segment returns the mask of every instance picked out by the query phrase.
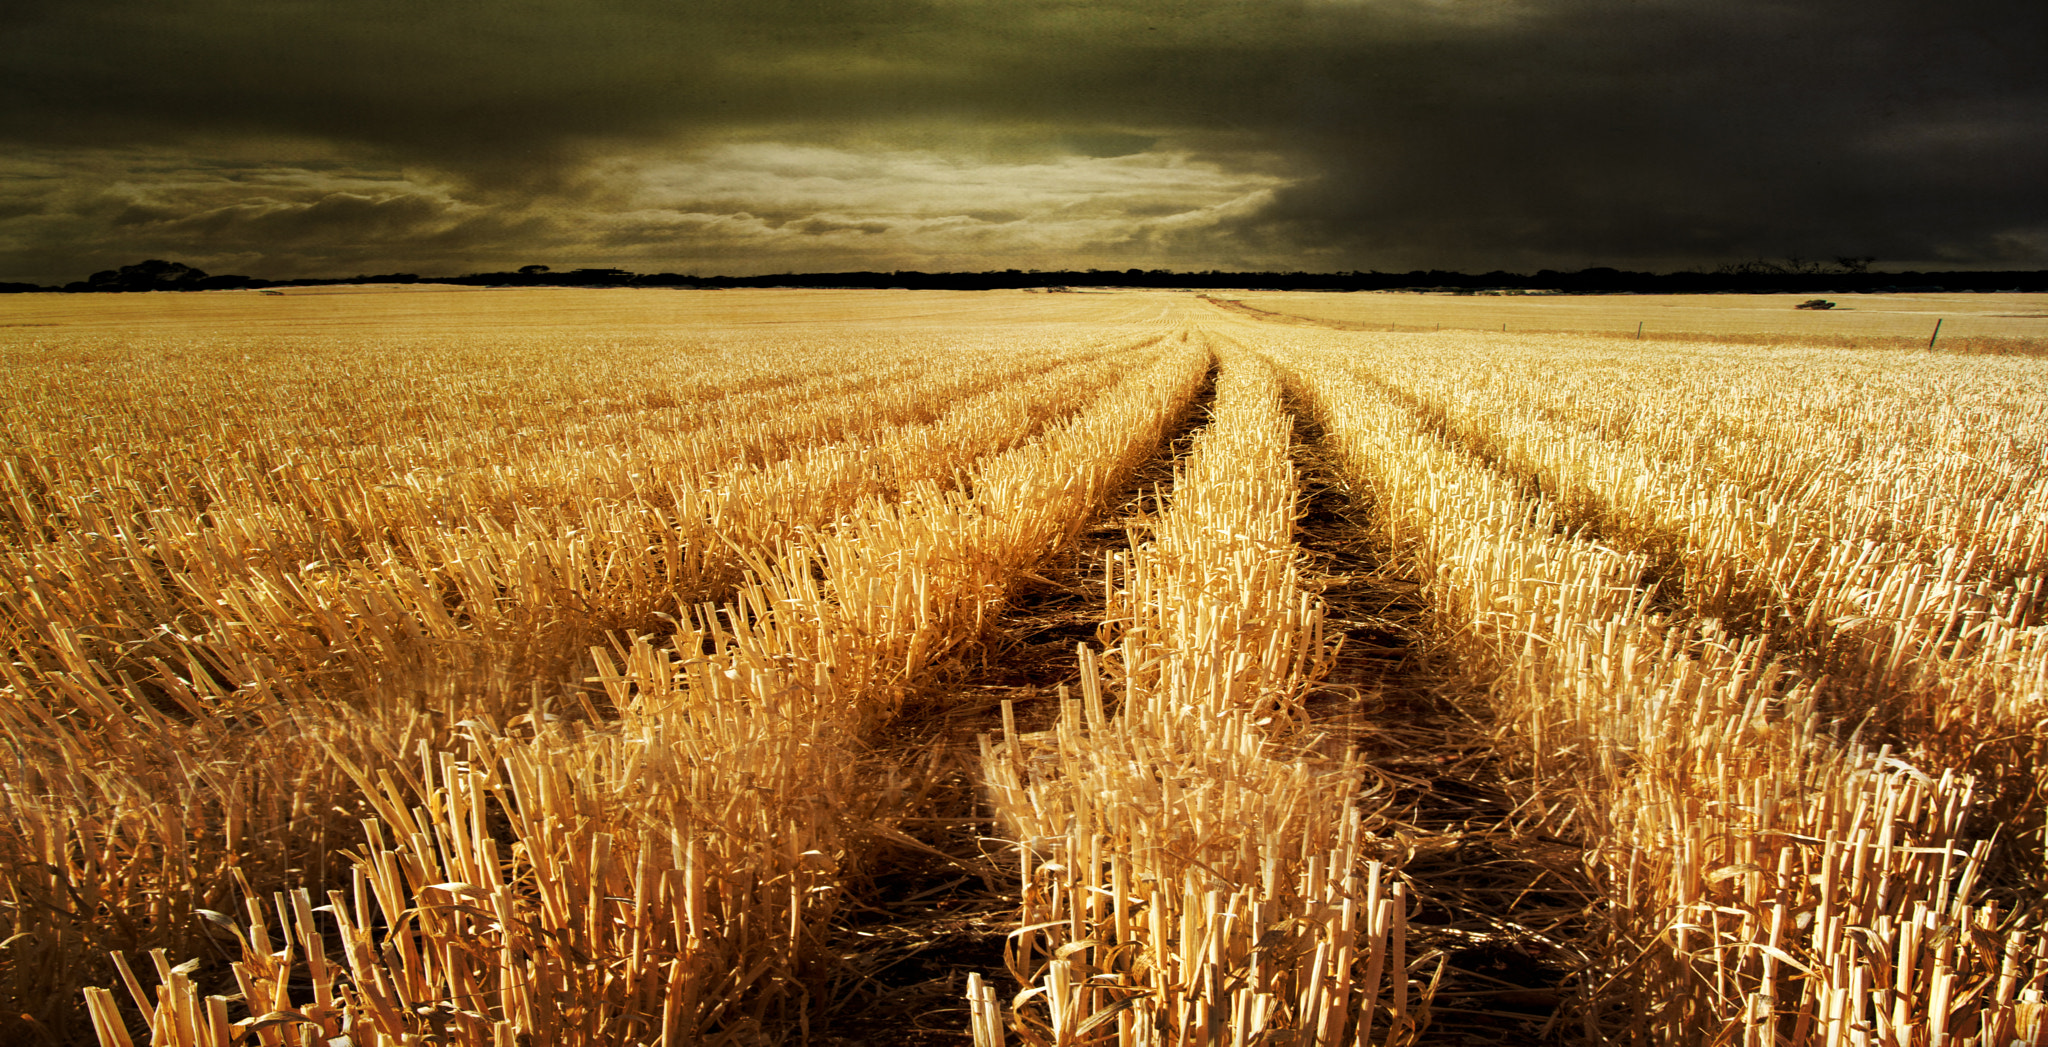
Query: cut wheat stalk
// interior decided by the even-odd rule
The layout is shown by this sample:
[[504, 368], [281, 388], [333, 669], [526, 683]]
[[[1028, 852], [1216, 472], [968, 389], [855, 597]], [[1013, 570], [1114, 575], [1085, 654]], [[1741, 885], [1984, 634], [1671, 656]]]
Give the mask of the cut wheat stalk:
[[[1887, 937], [1914, 913], [1931, 914], [1958, 944], [1945, 970], [1997, 971], [2008, 951], [2035, 952], [2038, 933], [2013, 925], [2007, 945], [1969, 934], [1988, 918], [1973, 891], [1984, 846], [1968, 838], [1963, 818], [1975, 803], [1968, 778], [1929, 778], [1891, 756], [1837, 743], [1818, 730], [1810, 683], [1765, 660], [1763, 644], [1726, 641], [1713, 624], [1689, 622], [1658, 609], [1640, 582], [1647, 560], [1581, 539], [1560, 527], [1556, 505], [1527, 498], [1509, 477], [1437, 438], [1403, 400], [1275, 347], [1332, 432], [1346, 442], [1350, 465], [1387, 505], [1389, 538], [1414, 550], [1446, 623], [1475, 667], [1498, 681], [1495, 708], [1541, 779], [1568, 781], [1579, 831], [1618, 901], [1605, 951], [1617, 966], [1581, 1002], [1597, 1028], [1603, 1004], [1633, 1013], [1609, 1023], [1605, 1036], [1654, 1043], [1739, 1042], [1745, 1030], [1787, 1028], [1794, 1043], [1861, 1043], [1873, 1007], [1882, 1006], [1892, 1036], [1925, 1036], [1934, 1028], [1975, 1037], [2031, 1019], [2026, 1001], [1978, 997], [1958, 1011], [1944, 973], [1907, 991], [1946, 1006], [1897, 1009], [1889, 995], [1900, 984], [1891, 963], [1841, 951], [1846, 927]], [[1730, 781], [1762, 782], [1773, 801], [1758, 808], [1726, 796]], [[1834, 878], [1847, 872], [1847, 886], [1871, 901], [1847, 905]], [[1771, 985], [1760, 983], [1759, 959], [1773, 959]], [[1785, 933], [1788, 912], [1809, 936]], [[1784, 880], [1769, 874], [1780, 861], [1792, 863]], [[2034, 969], [2016, 980], [2038, 985], [2042, 972]], [[1819, 887], [1812, 895], [1785, 893], [1808, 883]]]
[[1296, 493], [1288, 452], [1292, 430], [1271, 368], [1249, 354], [1225, 351], [1213, 418], [1177, 469], [1169, 508], [1148, 522], [1147, 538], [1113, 567], [1110, 615], [1118, 637], [1105, 653], [1081, 648], [1081, 688], [1047, 741], [1020, 736], [1006, 707], [1004, 738], [983, 743], [983, 769], [994, 805], [1019, 840], [1020, 928], [1010, 936], [1009, 971], [1025, 988], [1006, 1015], [982, 1002], [972, 1006], [976, 1042], [1001, 1043], [1013, 1032], [1027, 1044], [1229, 1042], [1408, 1043], [1421, 1027], [1409, 1008], [1404, 942], [1405, 886], [1385, 874], [1373, 851], [1355, 767], [1317, 751], [1299, 702], [1327, 661], [1320, 606], [1304, 592], [1293, 537]]

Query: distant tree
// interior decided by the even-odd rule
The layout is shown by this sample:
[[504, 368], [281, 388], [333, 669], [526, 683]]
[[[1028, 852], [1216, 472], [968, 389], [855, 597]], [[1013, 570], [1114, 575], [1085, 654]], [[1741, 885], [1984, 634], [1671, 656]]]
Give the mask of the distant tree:
[[1822, 276], [1866, 273], [1870, 264], [1876, 260], [1875, 256], [1839, 256], [1832, 262], [1811, 261], [1794, 256], [1781, 260], [1762, 258], [1738, 263], [1724, 263], [1715, 269], [1716, 274], [1746, 276]]
[[209, 276], [203, 271], [182, 263], [153, 259], [118, 269], [95, 273], [87, 281], [89, 289], [103, 291], [197, 290]]
[[550, 271], [550, 266], [543, 264], [531, 264], [520, 267], [517, 271], [520, 275], [531, 276], [546, 273]]

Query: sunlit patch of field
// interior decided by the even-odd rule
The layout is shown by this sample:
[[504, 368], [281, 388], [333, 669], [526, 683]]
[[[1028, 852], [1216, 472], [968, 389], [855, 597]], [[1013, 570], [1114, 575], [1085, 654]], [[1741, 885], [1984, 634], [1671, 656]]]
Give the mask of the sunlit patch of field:
[[[2006, 293], [1631, 295], [1560, 295], [1367, 292], [1341, 294], [1245, 292], [1220, 295], [1261, 310], [1373, 329], [1428, 330], [1438, 328], [1522, 332], [1582, 332], [1635, 336], [1639, 324], [1646, 337], [1666, 338], [1688, 334], [1891, 347], [1926, 343], [1941, 320], [1941, 340], [2018, 339], [2048, 346], [2048, 294]], [[1830, 310], [1801, 310], [1794, 307], [1817, 296], [1836, 303]]]
[[274, 294], [257, 291], [73, 295], [31, 294], [0, 296], [0, 339], [18, 341], [23, 335], [95, 332], [123, 334], [180, 330], [217, 331], [230, 324], [236, 332], [263, 332], [290, 337], [317, 337], [348, 333], [397, 337], [446, 334], [467, 335], [515, 329], [531, 335], [549, 332], [631, 338], [771, 325], [792, 326], [856, 318], [862, 327], [939, 328], [949, 324], [1002, 323], [1126, 323], [1160, 318], [1160, 305], [1126, 296], [1071, 295], [1045, 296], [1025, 312], [1015, 307], [1023, 292], [982, 293], [868, 290], [754, 290], [496, 288], [421, 284], [283, 288]]

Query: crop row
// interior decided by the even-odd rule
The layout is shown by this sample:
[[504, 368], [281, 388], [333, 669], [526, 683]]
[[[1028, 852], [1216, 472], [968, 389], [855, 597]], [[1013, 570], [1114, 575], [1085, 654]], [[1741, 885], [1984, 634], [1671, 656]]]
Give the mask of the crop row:
[[[10, 999], [54, 1015], [101, 950], [157, 947], [156, 957], [237, 950], [248, 1015], [228, 1022], [219, 990], [162, 961], [153, 991], [122, 971], [134, 1002], [167, 1042], [296, 1042], [353, 1029], [358, 1042], [460, 1027], [490, 1043], [499, 1029], [550, 1030], [556, 1040], [735, 1036], [793, 1007], [814, 981], [818, 926], [831, 915], [843, 863], [889, 818], [892, 793], [858, 756], [862, 737], [914, 688], [923, 666], [977, 629], [1016, 573], [1059, 542], [1155, 443], [1208, 365], [1200, 349], [1147, 350], [1129, 340], [1032, 367], [1010, 361], [997, 398], [958, 383], [923, 422], [870, 431], [890, 474], [813, 502], [808, 524], [749, 541], [724, 521], [655, 513], [689, 555], [734, 553], [749, 570], [722, 612], [676, 599], [694, 592], [644, 565], [664, 549], [592, 524], [593, 514], [649, 513], [646, 503], [586, 484], [593, 501], [572, 521], [529, 506], [501, 526], [485, 506], [434, 529], [390, 527], [375, 555], [297, 560], [286, 575], [237, 539], [268, 531], [259, 499], [216, 498], [109, 518], [91, 535], [40, 517], [12, 544], [7, 718], [18, 759], [9, 769], [6, 871], [17, 935], [4, 967]], [[668, 602], [670, 627], [643, 629], [621, 575]], [[94, 992], [91, 1005], [108, 1043], [123, 1038], [112, 995]], [[101, 540], [126, 555], [74, 555], [52, 570], [54, 549]], [[328, 956], [313, 906], [340, 922], [339, 954]], [[547, 663], [514, 656], [542, 641], [563, 649]], [[154, 541], [182, 526], [175, 565]], [[623, 925], [596, 898], [633, 901]], [[37, 514], [48, 485], [16, 499]], [[301, 493], [329, 495], [333, 486], [306, 476]], [[518, 909], [495, 913], [474, 903], [486, 895]], [[564, 686], [578, 667], [599, 689]], [[784, 472], [800, 488], [817, 474]], [[608, 628], [641, 626], [608, 643]]]
[[[1979, 787], [1966, 769], [1930, 764], [1926, 753], [1866, 747], [1822, 717], [1818, 681], [1779, 636], [1734, 632], [1698, 584], [1667, 594], [1655, 584], [1677, 558], [1775, 549], [1770, 543], [1706, 543], [1703, 536], [1744, 526], [1741, 501], [1690, 501], [1691, 488], [1643, 454], [1621, 467], [1626, 449], [1518, 423], [1546, 399], [1547, 385], [1528, 381], [1514, 404], [1499, 386], [1418, 379], [1429, 368], [1394, 337], [1296, 335], [1263, 343], [1338, 443], [1351, 471], [1374, 491], [1386, 540], [1419, 567], [1448, 646], [1490, 689], [1495, 717], [1539, 784], [1532, 800], [1584, 843], [1607, 898], [1583, 944], [1590, 968], [1578, 1003], [1592, 1036], [1643, 1043], [2009, 1043], [2039, 1021], [2045, 945], [2030, 908], [2003, 906], [1979, 879], [1991, 854]], [[1668, 505], [1690, 509], [1682, 517], [1649, 515]], [[1764, 618], [1788, 613], [1783, 592]]]
[[2040, 587], [2048, 559], [2048, 478], [2039, 473], [2048, 438], [2026, 389], [2042, 392], [2039, 370], [1992, 360], [1962, 374], [1940, 359], [1915, 369], [1840, 358], [1839, 369], [1868, 369], [1860, 381], [1793, 381], [1783, 363], [1759, 365], [1775, 382], [1675, 353], [1544, 370], [1535, 361], [1561, 351], [1545, 345], [1431, 359], [1391, 348], [1375, 355], [1371, 373], [1443, 437], [1556, 503], [1573, 526], [1648, 556], [1660, 604], [1719, 621], [1732, 634], [1755, 637], [1821, 684], [1823, 711], [1930, 764], [1972, 773], [1992, 792], [1995, 813], [2025, 834], [2039, 834], [2048, 791], [2038, 733], [2048, 660]]
[[1224, 352], [1212, 419], [1176, 471], [1170, 508], [1150, 521], [1148, 539], [1113, 563], [1108, 621], [1117, 638], [1100, 656], [1083, 646], [1081, 694], [1068, 702], [1054, 731], [1021, 736], [1011, 722], [997, 745], [984, 738], [983, 769], [998, 812], [1019, 842], [1020, 927], [1011, 937], [1008, 968], [1023, 986], [1006, 1019], [992, 985], [970, 981], [976, 1043], [1001, 1044], [1007, 1026], [1031, 1044], [1251, 1042], [1406, 1043], [1418, 1029], [1409, 1007], [1402, 884], [1383, 875], [1365, 831], [1376, 819], [1361, 803], [1359, 769], [1347, 756], [1322, 752], [1299, 703], [1330, 657], [1319, 602], [1304, 587], [1294, 533], [1297, 494], [1290, 453], [1293, 425], [1271, 366], [1241, 350]]

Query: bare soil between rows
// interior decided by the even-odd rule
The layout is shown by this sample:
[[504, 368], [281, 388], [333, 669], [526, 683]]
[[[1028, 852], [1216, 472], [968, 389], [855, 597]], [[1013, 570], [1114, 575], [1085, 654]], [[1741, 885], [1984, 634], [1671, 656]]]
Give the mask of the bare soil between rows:
[[[1419, 992], [1435, 986], [1424, 1043], [1454, 1045], [1565, 1042], [1569, 998], [1581, 966], [1570, 940], [1592, 901], [1577, 846], [1543, 836], [1516, 808], [1514, 784], [1504, 778], [1481, 690], [1434, 654], [1424, 594], [1373, 538], [1370, 498], [1350, 485], [1324, 450], [1313, 420], [1298, 416], [1294, 455], [1303, 493], [1297, 539], [1309, 563], [1305, 574], [1326, 602], [1329, 633], [1344, 640], [1331, 671], [1306, 702], [1317, 727], [1362, 754], [1369, 778], [1365, 803], [1387, 820], [1386, 857], [1412, 885], [1411, 976]], [[1078, 538], [1027, 575], [979, 642], [936, 668], [933, 680], [873, 744], [872, 759], [913, 789], [899, 838], [878, 841], [865, 882], [853, 884], [829, 948], [839, 960], [829, 998], [814, 1012], [809, 1040], [819, 1044], [969, 1045], [966, 976], [978, 972], [1005, 996], [1021, 988], [1003, 964], [1006, 936], [1016, 925], [1013, 857], [980, 793], [979, 736], [1001, 731], [1001, 706], [1010, 701], [1021, 731], [1046, 730], [1057, 718], [1061, 689], [1078, 683], [1076, 645], [1105, 643], [1105, 573], [1112, 556], [1144, 538], [1148, 519], [1169, 504], [1176, 466], [1207, 419], [1213, 387], [1204, 389], [1165, 444]]]
[[1370, 494], [1351, 485], [1323, 445], [1323, 433], [1308, 415], [1298, 411], [1295, 455], [1302, 492], [1298, 540], [1319, 580], [1330, 629], [1343, 634], [1344, 644], [1311, 709], [1320, 724], [1349, 735], [1369, 774], [1367, 802], [1389, 823], [1386, 859], [1409, 884], [1414, 907], [1408, 918], [1411, 980], [1431, 998], [1422, 1044], [1465, 1045], [1565, 1042], [1570, 997], [1582, 964], [1571, 942], [1594, 896], [1576, 845], [1546, 836], [1515, 798], [1525, 792], [1506, 776], [1481, 683], [1464, 677], [1432, 644], [1429, 609], [1420, 585], [1377, 538]]
[[1004, 963], [1004, 947], [1018, 911], [1013, 857], [980, 793], [979, 737], [1002, 732], [1002, 705], [1010, 701], [1020, 731], [1046, 730], [1058, 719], [1061, 690], [1079, 684], [1076, 645], [1103, 643], [1108, 565], [1116, 554], [1129, 549], [1171, 497], [1176, 468], [1209, 418], [1214, 389], [1214, 371], [1157, 451], [1077, 537], [1026, 574], [979, 640], [933, 669], [933, 677], [873, 743], [872, 758], [918, 789], [906, 808], [902, 838], [880, 842], [865, 883], [853, 885], [831, 949], [843, 964], [814, 1042], [833, 1045], [884, 1043], [913, 1047], [969, 1044], [966, 975], [978, 972], [994, 986], [1017, 988]]

